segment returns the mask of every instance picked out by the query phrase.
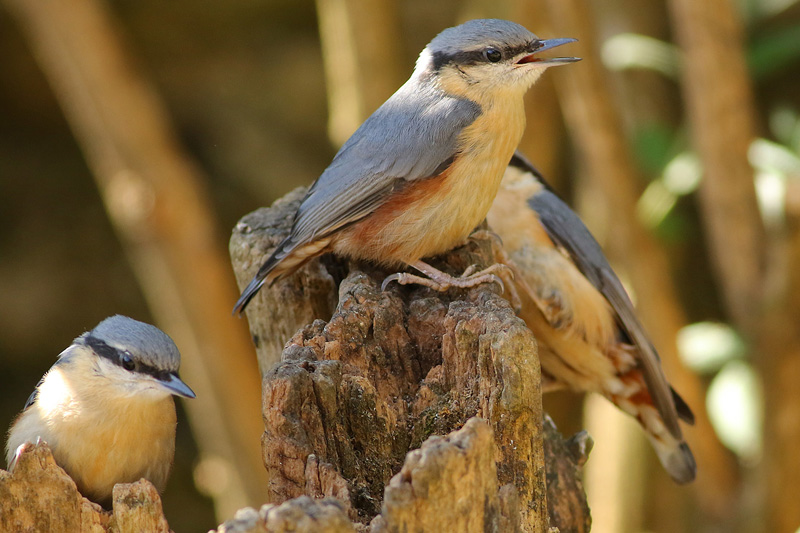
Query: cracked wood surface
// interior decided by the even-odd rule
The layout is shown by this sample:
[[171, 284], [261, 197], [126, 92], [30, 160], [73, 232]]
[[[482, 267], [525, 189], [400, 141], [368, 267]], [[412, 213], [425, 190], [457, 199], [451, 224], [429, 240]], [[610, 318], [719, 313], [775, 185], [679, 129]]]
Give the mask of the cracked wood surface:
[[[547, 435], [561, 446], [547, 446], [553, 454], [547, 467], [544, 451], [539, 366], [534, 337], [503, 297], [498, 285], [488, 284], [471, 289], [439, 293], [426, 288], [393, 285], [381, 292], [380, 281], [393, 272], [324, 255], [260, 292], [246, 309], [264, 380], [263, 409], [265, 428], [262, 444], [264, 461], [270, 477], [270, 502], [279, 503], [303, 496], [338, 498], [357, 528], [380, 527], [387, 531], [403, 530], [389, 518], [392, 514], [391, 481], [429, 437], [458, 431], [472, 416], [486, 419], [491, 435], [495, 485], [491, 490], [500, 510], [518, 517], [518, 524], [508, 517], [498, 531], [548, 531], [547, 473], [561, 471], [552, 479], [568, 478], [553, 495], [567, 504], [564, 512], [555, 512], [561, 501], [551, 503], [552, 524], [564, 531], [587, 531], [590, 520], [575, 460], [556, 433]], [[299, 188], [270, 208], [261, 209], [243, 218], [234, 230], [229, 248], [240, 287], [246, 285], [267, 255], [289, 231], [294, 211], [305, 193]], [[448, 273], [459, 274], [472, 263], [482, 268], [493, 263], [492, 242], [476, 238], [431, 263]], [[444, 516], [450, 505], [444, 500], [425, 507], [431, 513]], [[483, 475], [467, 469], [468, 477], [453, 490], [470, 487], [471, 476]], [[489, 525], [486, 513], [478, 522]], [[483, 501], [474, 501], [472, 506], [483, 508]]]

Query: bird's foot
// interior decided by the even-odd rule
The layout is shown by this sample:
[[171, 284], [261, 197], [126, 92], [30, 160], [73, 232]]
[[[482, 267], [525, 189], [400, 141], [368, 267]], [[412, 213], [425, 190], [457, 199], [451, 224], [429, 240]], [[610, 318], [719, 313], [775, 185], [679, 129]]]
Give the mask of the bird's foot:
[[476, 240], [490, 240], [494, 251], [496, 253], [498, 249], [502, 250], [503, 243], [502, 239], [498, 234], [493, 231], [489, 229], [479, 229], [470, 234], [469, 239]]
[[502, 238], [496, 233], [488, 229], [480, 229], [475, 231], [470, 235], [469, 239], [487, 240], [491, 240], [492, 251], [497, 262], [507, 267], [507, 268], [497, 273], [501, 278], [508, 288], [508, 299], [516, 313], [520, 313], [522, 308], [521, 298], [514, 282], [515, 274], [513, 261], [509, 257], [504, 248]]
[[402, 285], [416, 284], [425, 286], [437, 291], [442, 292], [454, 287], [461, 288], [470, 288], [485, 283], [497, 283], [505, 291], [505, 286], [500, 275], [507, 275], [511, 272], [507, 266], [500, 264], [495, 264], [479, 272], [475, 272], [475, 265], [469, 266], [460, 277], [454, 277], [436, 269], [421, 261], [417, 261], [409, 264], [427, 276], [425, 277], [407, 273], [396, 273], [388, 276], [383, 282], [381, 287], [383, 291], [393, 280]]

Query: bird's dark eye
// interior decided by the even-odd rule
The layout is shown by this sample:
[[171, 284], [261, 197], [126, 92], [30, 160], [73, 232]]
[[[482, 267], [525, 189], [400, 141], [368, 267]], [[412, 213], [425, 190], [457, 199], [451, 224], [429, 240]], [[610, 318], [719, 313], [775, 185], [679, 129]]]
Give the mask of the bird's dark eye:
[[129, 352], [124, 352], [121, 356], [121, 363], [123, 368], [128, 371], [133, 371], [136, 366], [134, 361]]
[[499, 62], [502, 58], [502, 53], [496, 49], [492, 48], [488, 48], [483, 52], [487, 60], [494, 63]]

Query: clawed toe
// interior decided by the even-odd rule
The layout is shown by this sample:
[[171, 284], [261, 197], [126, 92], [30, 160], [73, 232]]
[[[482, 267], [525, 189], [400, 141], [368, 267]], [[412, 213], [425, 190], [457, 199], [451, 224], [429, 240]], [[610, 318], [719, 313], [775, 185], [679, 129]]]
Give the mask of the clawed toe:
[[381, 285], [381, 291], [385, 291], [387, 287], [392, 281], [396, 281], [400, 284], [401, 284], [400, 279], [402, 275], [402, 273], [395, 273], [386, 277], [383, 281]]
[[424, 286], [440, 292], [447, 290], [448, 286], [444, 286], [435, 280], [426, 278], [403, 272], [392, 274], [384, 279], [381, 285], [381, 290], [385, 291], [387, 286], [393, 281], [395, 281], [400, 285], [404, 285], [415, 284]]
[[460, 278], [467, 278], [473, 274], [477, 269], [477, 265], [473, 264], [467, 267], [467, 269], [461, 274]]

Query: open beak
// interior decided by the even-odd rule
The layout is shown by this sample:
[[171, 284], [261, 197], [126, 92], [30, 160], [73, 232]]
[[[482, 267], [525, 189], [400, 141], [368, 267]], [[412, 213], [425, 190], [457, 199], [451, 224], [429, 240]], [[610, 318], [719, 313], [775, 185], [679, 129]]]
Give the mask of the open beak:
[[550, 65], [562, 64], [576, 62], [582, 58], [574, 57], [537, 58], [536, 54], [559, 46], [577, 41], [577, 39], [569, 38], [559, 38], [557, 39], [537, 40], [537, 46], [533, 53], [522, 57], [516, 64], [536, 63]]
[[160, 379], [159, 382], [171, 393], [175, 395], [187, 398], [195, 398], [196, 396], [194, 392], [180, 379], [176, 373], [171, 373], [164, 379]]

